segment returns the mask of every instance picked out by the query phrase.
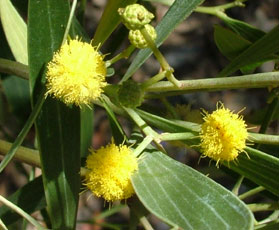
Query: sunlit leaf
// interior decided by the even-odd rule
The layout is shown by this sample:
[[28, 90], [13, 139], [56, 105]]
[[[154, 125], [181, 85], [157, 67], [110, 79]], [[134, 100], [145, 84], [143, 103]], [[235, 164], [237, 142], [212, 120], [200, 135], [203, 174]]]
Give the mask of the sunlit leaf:
[[0, 9], [0, 16], [1, 20], [5, 33], [7, 39], [10, 47], [14, 56], [17, 61], [22, 63], [24, 64], [28, 64], [27, 45], [27, 27], [25, 23], [14, 7], [11, 3], [10, 0], [1, 0]]
[[139, 169], [132, 177], [132, 181], [137, 195], [146, 208], [155, 215], [170, 225], [182, 229], [207, 229], [248, 230], [253, 229], [253, 216], [245, 204], [229, 191], [209, 178], [196, 171], [190, 167], [174, 160], [162, 153], [155, 150], [143, 154], [140, 160]]

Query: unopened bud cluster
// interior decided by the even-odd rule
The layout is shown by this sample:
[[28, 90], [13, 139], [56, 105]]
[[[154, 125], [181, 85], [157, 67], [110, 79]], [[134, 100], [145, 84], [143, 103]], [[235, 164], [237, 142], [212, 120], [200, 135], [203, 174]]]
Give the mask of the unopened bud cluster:
[[154, 15], [150, 12], [143, 6], [138, 4], [131, 4], [133, 5], [129, 5], [125, 8], [121, 8], [118, 10], [119, 14], [121, 17], [124, 25], [130, 30], [129, 33], [129, 39], [132, 45], [133, 44], [135, 47], [140, 48], [145, 48], [149, 45], [148, 44], [142, 35], [140, 31], [141, 29], [145, 28], [152, 39], [153, 40], [155, 40], [157, 36], [156, 31], [153, 27], [149, 24], [154, 17]]
[[138, 83], [135, 82], [131, 80], [127, 80], [121, 85], [118, 91], [118, 97], [119, 103], [123, 106], [130, 108], [135, 108], [141, 105], [144, 99], [144, 92]]

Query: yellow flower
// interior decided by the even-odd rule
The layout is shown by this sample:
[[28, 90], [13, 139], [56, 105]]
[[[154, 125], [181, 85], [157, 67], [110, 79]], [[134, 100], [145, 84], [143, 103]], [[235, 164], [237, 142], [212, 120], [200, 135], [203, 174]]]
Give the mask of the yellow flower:
[[46, 95], [51, 95], [69, 105], [74, 104], [78, 106], [84, 105], [90, 106], [91, 101], [99, 97], [107, 83], [105, 82], [106, 70], [105, 63], [103, 60], [104, 56], [98, 53], [98, 49], [90, 44], [82, 42], [76, 38], [75, 40], [71, 40], [62, 45], [59, 51], [54, 54], [52, 61], [48, 63], [46, 77], [47, 82], [46, 84], [47, 90]]
[[205, 113], [204, 122], [201, 127], [200, 136], [201, 141], [200, 145], [199, 145], [203, 154], [217, 161], [217, 166], [220, 161], [231, 161], [236, 159], [239, 153], [243, 152], [246, 145], [245, 144], [248, 134], [245, 122], [242, 117], [238, 114], [232, 113], [229, 109], [225, 108], [223, 104], [217, 105], [217, 110], [211, 114]]
[[106, 201], [111, 202], [118, 200], [126, 199], [130, 197], [134, 194], [134, 190], [131, 183], [130, 178], [133, 173], [138, 169], [137, 159], [130, 148], [125, 145], [116, 146], [113, 142], [105, 147], [103, 147], [96, 151], [91, 150], [91, 153], [88, 157], [86, 161], [86, 166], [89, 170], [86, 176], [86, 181], [85, 185], [98, 197], [103, 197]]

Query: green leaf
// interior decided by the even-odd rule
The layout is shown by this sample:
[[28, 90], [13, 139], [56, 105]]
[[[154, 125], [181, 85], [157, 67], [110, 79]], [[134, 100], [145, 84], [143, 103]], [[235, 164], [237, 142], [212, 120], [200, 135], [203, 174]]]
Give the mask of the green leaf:
[[141, 158], [139, 164], [139, 169], [132, 177], [132, 183], [139, 198], [146, 208], [152, 213], [170, 225], [182, 229], [207, 229], [248, 230], [253, 229], [253, 216], [245, 204], [229, 191], [209, 178], [191, 168], [172, 159], [160, 152], [155, 150], [151, 152], [145, 152]]
[[189, 132], [187, 131], [194, 132], [199, 132], [200, 130], [200, 125], [195, 123], [185, 121], [177, 120], [166, 119], [161, 116], [158, 116], [139, 109], [136, 109], [137, 113], [149, 124], [153, 125], [158, 128], [161, 129], [166, 132]]
[[[157, 34], [156, 44], [158, 48], [173, 30], [174, 30], [176, 26], [191, 14], [196, 7], [204, 1], [205, 0], [176, 0], [167, 12], [156, 28]], [[122, 82], [126, 81], [148, 58], [152, 53], [153, 52], [149, 49], [142, 49], [137, 55], [130, 66], [122, 79]]]
[[[279, 51], [279, 39], [278, 41], [279, 33], [279, 26], [276, 26], [275, 28], [254, 43], [247, 49], [235, 58], [232, 60], [233, 61], [219, 73], [218, 77], [223, 77], [231, 75], [233, 73], [242, 67], [256, 63], [265, 60]], [[278, 56], [274, 56], [275, 59]]]
[[[239, 35], [233, 32], [218, 25], [216, 25], [214, 29], [214, 36], [215, 42], [220, 52], [230, 60], [232, 60], [235, 58], [251, 46], [252, 43]], [[274, 59], [274, 55], [271, 55], [267, 57], [258, 62], [250, 64], [250, 65], [242, 67], [241, 70], [244, 73], [249, 73], [254, 70], [257, 66], [259, 66], [264, 62]]]
[[225, 163], [228, 167], [249, 179], [255, 183], [264, 187], [269, 191], [278, 196], [279, 194], [279, 182], [278, 178], [279, 172], [279, 158], [274, 157], [263, 152], [246, 146], [246, 150], [249, 156], [249, 158], [243, 153], [239, 155], [237, 159], [237, 163], [231, 163], [229, 164]]
[[117, 145], [124, 143], [122, 142], [127, 140], [127, 139], [126, 135], [124, 131], [118, 121], [114, 113], [108, 105], [105, 100], [102, 100], [103, 105], [106, 111], [108, 118], [109, 119], [112, 132], [112, 135], [114, 139], [116, 144], [119, 144]]
[[29, 114], [31, 109], [30, 104], [30, 94], [29, 85], [28, 81], [19, 78], [15, 76], [11, 76], [4, 78], [2, 81], [3, 89], [8, 101], [12, 111], [20, 120], [21, 121], [25, 121]]
[[139, 222], [141, 218], [148, 215], [149, 213], [140, 201], [136, 196], [134, 196], [128, 200], [128, 203], [127, 203], [130, 209], [129, 230], [130, 229], [136, 229]]
[[214, 28], [214, 36], [215, 42], [220, 52], [230, 60], [231, 60], [236, 57], [240, 54], [252, 44], [252, 43], [231, 31], [221, 26], [217, 25]]
[[0, 9], [0, 16], [4, 31], [10, 47], [14, 56], [17, 61], [26, 64], [28, 63], [27, 48], [27, 28], [25, 23], [14, 7], [11, 3], [10, 0], [1, 0]]
[[[25, 185], [10, 196], [9, 195], [8, 200], [22, 209], [26, 212], [30, 214], [31, 214], [36, 211], [40, 210], [46, 206], [44, 194], [44, 190], [43, 186], [42, 179], [40, 176], [32, 181]], [[1, 206], [3, 207], [0, 207], [0, 219], [2, 219], [5, 224], [9, 225], [16, 221], [22, 217], [13, 211], [9, 208], [5, 206]]]
[[265, 32], [262, 31], [249, 24], [239, 20], [231, 18], [227, 16], [222, 18], [227, 25], [239, 35], [245, 39], [251, 42], [255, 42], [256, 41], [265, 35]]
[[[75, 229], [77, 209], [80, 185], [80, 177], [79, 173], [80, 167], [80, 153], [81, 149], [80, 144], [80, 110], [76, 107], [69, 108], [64, 104], [52, 98], [47, 98], [36, 123], [36, 129], [38, 138], [45, 192], [48, 209], [53, 229], [61, 229], [66, 230], [71, 229]], [[28, 24], [28, 43], [30, 75], [30, 83], [34, 102], [39, 92], [43, 90], [44, 86], [44, 69], [47, 62], [51, 60], [53, 53], [60, 47], [68, 19], [69, 15], [69, 5], [68, 1], [62, 0], [49, 0], [41, 1], [39, 0], [29, 1]]]
[[128, 5], [134, 3], [138, 0], [109, 0], [106, 6], [102, 16], [98, 24], [98, 26], [96, 32], [95, 32], [92, 44], [95, 45], [103, 44], [120, 23], [120, 17], [118, 13], [118, 8], [123, 8]]
[[0, 174], [3, 170], [12, 159], [18, 149], [22, 143], [25, 137], [29, 131], [38, 115], [42, 106], [44, 102], [44, 96], [45, 95], [41, 94], [33, 110], [25, 124], [21, 131], [12, 145], [8, 152], [3, 159], [0, 164]]
[[90, 148], [92, 141], [92, 137], [94, 129], [93, 120], [94, 122], [94, 116], [93, 109], [87, 107], [80, 110], [80, 116], [81, 128], [80, 126], [81, 132], [81, 145], [80, 143], [81, 151], [81, 157], [87, 157], [88, 153], [89, 153], [88, 150]]

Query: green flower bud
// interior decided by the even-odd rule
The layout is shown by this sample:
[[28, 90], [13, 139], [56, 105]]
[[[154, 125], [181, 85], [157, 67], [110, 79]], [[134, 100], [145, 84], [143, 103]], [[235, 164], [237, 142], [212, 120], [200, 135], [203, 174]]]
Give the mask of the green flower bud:
[[130, 108], [135, 108], [141, 105], [144, 99], [144, 92], [140, 86], [139, 83], [137, 83], [131, 80], [127, 80], [129, 81], [125, 81], [120, 87], [118, 91], [118, 97], [119, 103], [123, 106]]
[[[143, 36], [140, 31], [141, 30], [131, 30], [129, 31], [129, 35], [128, 37], [132, 45], [133, 44], [135, 47], [140, 48], [144, 48], [148, 47], [148, 44]], [[157, 38], [157, 34], [156, 31], [153, 26], [152, 26], [148, 24], [144, 26], [146, 27], [145, 28], [152, 39], [153, 41]]]
[[143, 28], [143, 26], [150, 23], [150, 22], [154, 17], [154, 15], [152, 13], [145, 9], [145, 7], [141, 5], [137, 4], [133, 4], [126, 6], [126, 8], [120, 8], [119, 7], [118, 12], [122, 19], [123, 23], [128, 29], [133, 30], [137, 30]]

